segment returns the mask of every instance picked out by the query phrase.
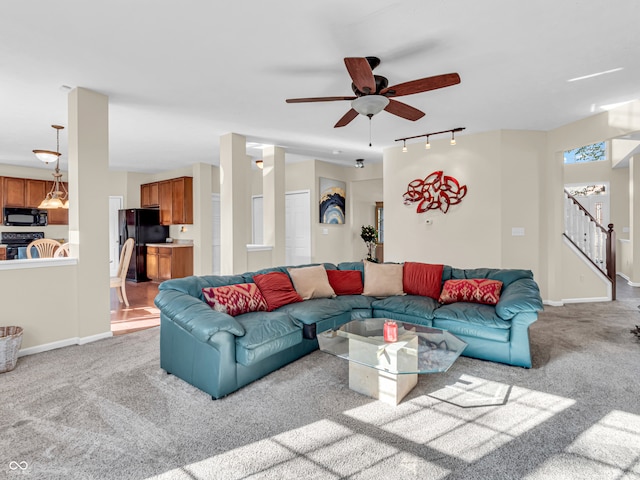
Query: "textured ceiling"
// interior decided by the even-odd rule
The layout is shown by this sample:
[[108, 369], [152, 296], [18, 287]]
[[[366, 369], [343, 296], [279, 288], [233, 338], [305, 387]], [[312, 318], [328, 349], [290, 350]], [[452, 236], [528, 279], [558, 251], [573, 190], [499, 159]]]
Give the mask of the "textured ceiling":
[[[640, 43], [639, 34], [640, 2], [633, 0], [579, 2], [550, 0], [516, 2], [512, 0], [402, 1], [367, 0], [306, 2], [289, 0], [256, 1], [152, 0], [122, 1], [26, 0], [4, 4], [0, 21], [0, 163], [41, 167], [30, 151], [35, 148], [55, 149], [54, 123], [67, 124], [66, 95], [60, 86], [84, 87], [110, 96], [110, 167], [115, 170], [160, 172], [200, 162], [218, 164], [219, 136], [231, 131], [245, 135], [250, 142], [284, 146], [288, 159], [320, 158], [352, 164], [355, 157], [377, 162], [396, 138], [463, 126], [466, 134], [499, 129], [548, 130], [602, 111], [601, 106], [640, 98]], [[401, 98], [427, 114], [414, 123], [382, 111], [370, 121], [361, 115], [343, 129], [332, 127], [350, 107], [348, 102], [285, 104], [285, 98], [351, 95], [350, 80], [343, 63], [344, 56], [379, 56], [383, 62], [374, 72], [387, 77], [392, 84], [444, 73], [459, 72], [461, 85]], [[616, 69], [621, 70], [573, 82], [568, 79]], [[67, 130], [60, 136], [65, 168]], [[261, 150], [251, 149], [248, 154], [259, 158]], [[374, 146], [368, 147], [370, 126]]]

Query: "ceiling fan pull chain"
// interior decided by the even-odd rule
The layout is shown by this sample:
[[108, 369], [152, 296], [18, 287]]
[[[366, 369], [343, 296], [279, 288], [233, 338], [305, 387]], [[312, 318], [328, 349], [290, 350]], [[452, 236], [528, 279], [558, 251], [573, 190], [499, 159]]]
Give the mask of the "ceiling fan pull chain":
[[372, 143], [371, 139], [372, 137], [371, 132], [372, 128], [371, 126], [372, 116], [369, 116], [369, 147], [372, 147]]

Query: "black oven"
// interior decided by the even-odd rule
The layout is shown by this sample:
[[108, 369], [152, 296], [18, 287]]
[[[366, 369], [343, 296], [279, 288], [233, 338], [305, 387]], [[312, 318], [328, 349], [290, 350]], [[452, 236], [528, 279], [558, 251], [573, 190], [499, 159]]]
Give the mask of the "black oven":
[[48, 222], [48, 215], [46, 210], [42, 210], [31, 208], [21, 208], [5, 207], [3, 211], [3, 224], [7, 226], [47, 226]]
[[5, 244], [6, 246], [6, 259], [11, 260], [15, 259], [26, 258], [26, 248], [33, 240], [45, 238], [43, 232], [0, 232], [0, 243]]

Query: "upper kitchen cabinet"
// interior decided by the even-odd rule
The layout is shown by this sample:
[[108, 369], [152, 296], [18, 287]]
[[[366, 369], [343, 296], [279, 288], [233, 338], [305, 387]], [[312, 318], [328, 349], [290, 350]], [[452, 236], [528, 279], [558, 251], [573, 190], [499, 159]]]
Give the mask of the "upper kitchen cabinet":
[[149, 183], [141, 185], [141, 208], [152, 208], [159, 207], [159, 186], [158, 182]]
[[3, 207], [26, 207], [26, 179], [22, 178], [4, 177], [2, 178], [3, 192]]
[[44, 180], [27, 179], [25, 189], [25, 207], [37, 208], [41, 203], [44, 199], [48, 191], [47, 188], [47, 182]]
[[193, 177], [180, 177], [172, 179], [140, 185], [140, 203], [142, 208], [159, 208], [160, 212], [160, 224], [165, 225], [188, 224], [193, 224]]
[[172, 189], [172, 224], [193, 224], [193, 181], [192, 177], [180, 177], [171, 180]]

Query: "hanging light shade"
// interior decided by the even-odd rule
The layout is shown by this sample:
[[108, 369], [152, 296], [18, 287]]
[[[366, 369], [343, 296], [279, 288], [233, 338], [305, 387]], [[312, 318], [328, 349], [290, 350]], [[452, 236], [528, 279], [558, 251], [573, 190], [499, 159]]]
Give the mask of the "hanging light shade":
[[56, 164], [53, 175], [54, 179], [52, 187], [38, 207], [41, 209], [48, 209], [69, 208], [68, 196], [68, 192], [61, 180], [62, 175], [59, 168], [59, 159], [61, 155], [59, 152], [59, 132], [65, 127], [58, 125], [52, 125], [57, 134], [57, 148], [55, 152], [44, 150], [33, 150], [33, 153], [41, 160], [46, 163], [55, 160]]
[[370, 117], [382, 111], [389, 103], [389, 99], [382, 95], [364, 95], [353, 100], [351, 103], [352, 108], [360, 114]]
[[59, 152], [59, 131], [65, 127], [58, 125], [52, 125], [52, 128], [56, 129], [57, 139], [57, 146], [56, 151], [45, 150], [39, 149], [34, 149], [33, 152], [39, 160], [47, 164], [50, 162], [57, 161], [61, 155]]

